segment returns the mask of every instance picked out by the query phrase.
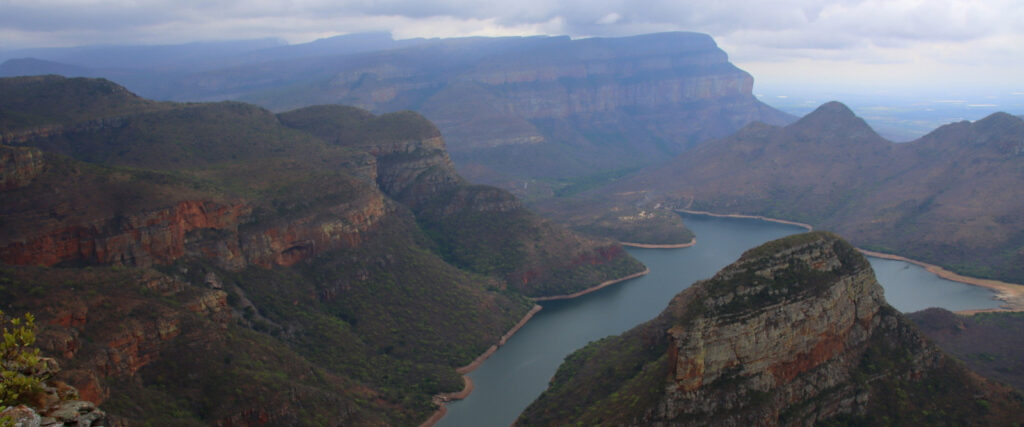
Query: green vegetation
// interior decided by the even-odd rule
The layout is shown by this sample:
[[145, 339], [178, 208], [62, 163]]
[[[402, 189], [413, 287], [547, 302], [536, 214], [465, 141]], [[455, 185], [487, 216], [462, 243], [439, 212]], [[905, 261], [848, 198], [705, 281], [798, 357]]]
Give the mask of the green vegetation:
[[627, 168], [621, 169], [611, 170], [577, 178], [554, 191], [554, 197], [569, 197], [600, 187], [604, 186], [640, 170], [639, 168]]
[[608, 337], [591, 343], [569, 355], [559, 368], [548, 387], [523, 413], [517, 422], [521, 425], [546, 425], [570, 423], [576, 425], [597, 425], [624, 424], [635, 420], [661, 396], [670, 361], [667, 357], [668, 341], [664, 333], [667, 317], [662, 315], [619, 336]]
[[[101, 100], [66, 100], [66, 114], [47, 119], [45, 101], [33, 107], [39, 119], [5, 121], [17, 133], [51, 121], [57, 125], [44, 137], [27, 137], [18, 143], [42, 151], [43, 168], [18, 188], [2, 189], [0, 255], [24, 265], [0, 269], [0, 299], [8, 309], [41, 313], [44, 351], [65, 356], [64, 369], [99, 376], [99, 393], [110, 392], [104, 409], [144, 425], [272, 424], [287, 425], [416, 425], [433, 412], [432, 395], [460, 390], [464, 383], [455, 368], [469, 363], [512, 327], [534, 305], [526, 295], [570, 293], [643, 268], [617, 246], [578, 237], [522, 209], [510, 194], [490, 187], [468, 186], [453, 172], [445, 151], [435, 146], [436, 127], [411, 111], [377, 116], [349, 107], [312, 108], [276, 116], [261, 108], [237, 103], [192, 104], [150, 103], [120, 90]], [[72, 98], [104, 93], [109, 82], [52, 78], [0, 81], [30, 88], [10, 93], [51, 92], [31, 85], [55, 83]], [[17, 246], [40, 236], [32, 252]], [[3, 99], [0, 108], [17, 107], [10, 99]], [[69, 119], [87, 123], [67, 129]]]
[[35, 347], [35, 319], [30, 313], [26, 313], [23, 318], [9, 318], [4, 312], [0, 310], [0, 332], [2, 336], [0, 343], [0, 408], [11, 406], [21, 403], [25, 403], [30, 395], [41, 390], [41, 385], [45, 378], [41, 377], [39, 349]]

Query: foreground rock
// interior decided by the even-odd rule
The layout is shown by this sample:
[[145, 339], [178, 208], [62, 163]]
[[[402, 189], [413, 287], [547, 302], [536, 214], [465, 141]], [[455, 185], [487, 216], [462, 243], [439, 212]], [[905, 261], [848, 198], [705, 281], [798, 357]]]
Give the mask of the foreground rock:
[[553, 379], [550, 388], [519, 418], [520, 425], [559, 425], [573, 422], [627, 425], [806, 425], [826, 422], [913, 425], [941, 423], [968, 424], [1005, 424], [1022, 421], [1020, 396], [1003, 387], [982, 379], [945, 355], [887, 303], [867, 261], [851, 246], [832, 234], [817, 232], [788, 237], [746, 252], [740, 260], [678, 295], [660, 316], [624, 334], [598, 341], [569, 356]]
[[[30, 397], [31, 404], [27, 405], [23, 404], [0, 410], [0, 421], [6, 416], [14, 427], [62, 427], [66, 426], [85, 427], [95, 427], [121, 425], [120, 420], [115, 417], [110, 417], [93, 402], [85, 400], [80, 400], [79, 391], [75, 388], [62, 381], [50, 379], [43, 384], [40, 390]], [[39, 374], [49, 377], [60, 372], [59, 364], [54, 359], [44, 358], [41, 362], [41, 366], [45, 366], [46, 371]]]

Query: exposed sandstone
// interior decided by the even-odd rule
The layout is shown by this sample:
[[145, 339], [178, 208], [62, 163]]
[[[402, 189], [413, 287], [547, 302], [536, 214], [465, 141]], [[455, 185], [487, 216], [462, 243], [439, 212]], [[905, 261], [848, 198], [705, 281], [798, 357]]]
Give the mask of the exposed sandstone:
[[13, 147], [0, 145], [0, 191], [26, 186], [38, 175], [42, 173], [45, 163], [42, 153], [38, 150], [33, 148]]

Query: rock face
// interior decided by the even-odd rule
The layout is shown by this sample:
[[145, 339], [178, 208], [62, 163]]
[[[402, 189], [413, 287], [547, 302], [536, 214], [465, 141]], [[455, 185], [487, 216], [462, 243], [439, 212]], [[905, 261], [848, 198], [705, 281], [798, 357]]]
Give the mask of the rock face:
[[720, 213], [736, 213], [789, 219], [836, 231], [859, 246], [901, 255], [946, 267], [971, 276], [991, 277], [1018, 283], [1024, 279], [1024, 217], [1016, 214], [1024, 209], [1020, 190], [1024, 185], [1020, 171], [1024, 164], [1020, 142], [1024, 139], [1024, 120], [1000, 112], [978, 121], [948, 124], [917, 140], [898, 144], [884, 140], [840, 102], [826, 104], [786, 128], [753, 124], [733, 135], [704, 145], [677, 158], [664, 167], [643, 173], [601, 192], [604, 198], [620, 197], [619, 205], [631, 206], [635, 198], [611, 195], [647, 193], [648, 203]]
[[42, 383], [40, 389], [31, 396], [32, 403], [28, 405], [20, 405], [0, 410], [0, 419], [11, 422], [13, 427], [38, 427], [42, 426], [55, 427], [73, 426], [77, 427], [106, 426], [121, 425], [120, 420], [115, 417], [110, 417], [96, 406], [95, 402], [88, 400], [80, 400], [79, 391], [73, 387], [61, 381], [49, 379], [49, 377], [60, 372], [59, 364], [55, 360], [48, 358], [41, 358], [40, 363], [45, 366], [46, 372], [35, 374], [44, 376], [48, 379]]
[[[599, 341], [569, 357], [554, 378], [551, 387], [520, 417], [520, 425], [556, 425], [571, 422], [635, 425], [808, 425], [842, 420], [873, 423], [883, 419], [914, 423], [926, 422], [939, 410], [949, 418], [977, 424], [1018, 418], [1021, 404], [1006, 388], [987, 384], [945, 356], [886, 302], [867, 261], [850, 245], [830, 233], [815, 232], [782, 239], [744, 253], [740, 260], [679, 294], [659, 317], [619, 337]], [[984, 409], [957, 403], [964, 389], [981, 395], [992, 407]], [[958, 387], [957, 391], [935, 390], [937, 384]], [[591, 390], [580, 397], [571, 397], [572, 390]]]
[[42, 172], [44, 164], [42, 153], [38, 150], [30, 148], [20, 148], [4, 146], [0, 146], [0, 191], [22, 187], [28, 185], [36, 176]]

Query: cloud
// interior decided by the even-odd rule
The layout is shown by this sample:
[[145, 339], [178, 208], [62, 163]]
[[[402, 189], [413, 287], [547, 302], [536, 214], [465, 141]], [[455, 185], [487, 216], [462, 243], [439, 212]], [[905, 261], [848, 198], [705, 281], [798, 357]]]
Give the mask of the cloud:
[[99, 44], [167, 44], [202, 40], [280, 37], [294, 43], [335, 35], [368, 31], [390, 31], [398, 38], [519, 35], [619, 36], [664, 31], [695, 31], [711, 34], [737, 64], [751, 72], [761, 81], [787, 77], [798, 80], [817, 75], [838, 74], [833, 80], [862, 77], [907, 79], [918, 73], [930, 74], [929, 82], [970, 69], [985, 68], [984, 79], [1020, 80], [1008, 70], [1024, 70], [1024, 2], [1017, 0], [779, 0], [753, 3], [747, 0], [720, 0], [705, 2], [670, 0], [523, 0], [517, 2], [486, 0], [23, 0], [0, 0], [0, 36], [7, 48]]

